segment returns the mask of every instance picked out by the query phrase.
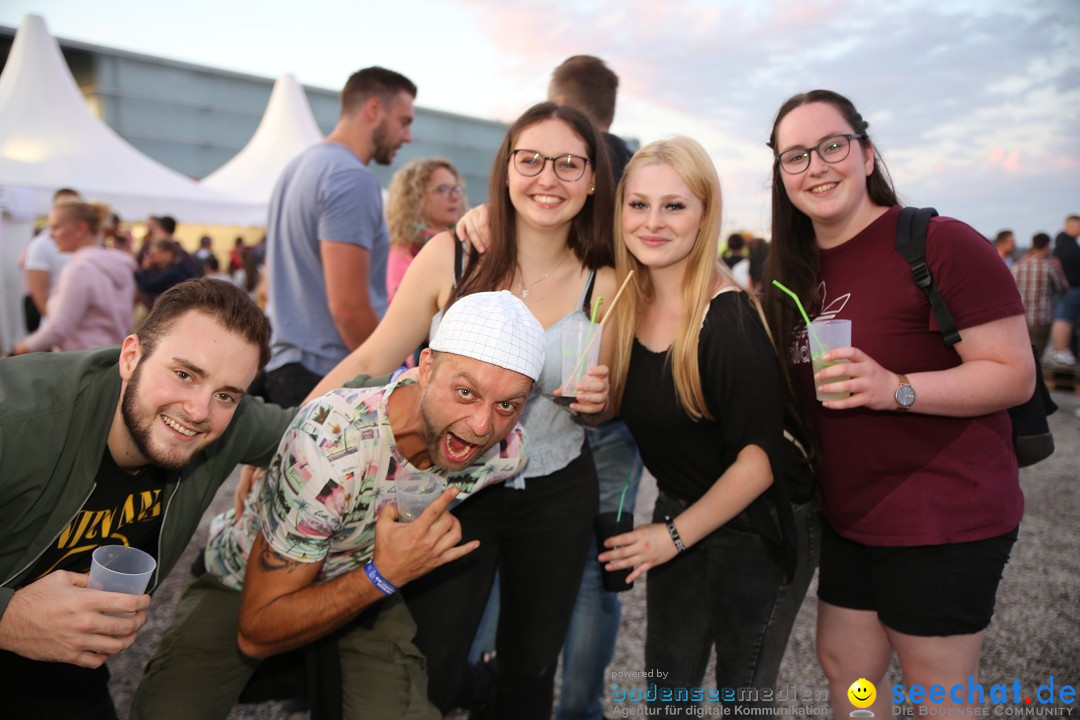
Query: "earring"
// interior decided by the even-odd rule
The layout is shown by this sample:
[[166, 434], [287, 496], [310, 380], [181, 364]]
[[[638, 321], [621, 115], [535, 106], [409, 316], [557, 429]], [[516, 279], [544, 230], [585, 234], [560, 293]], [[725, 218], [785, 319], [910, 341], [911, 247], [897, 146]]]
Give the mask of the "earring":
[[588, 192], [589, 195], [591, 195], [594, 193], [595, 187], [596, 186], [591, 186]]

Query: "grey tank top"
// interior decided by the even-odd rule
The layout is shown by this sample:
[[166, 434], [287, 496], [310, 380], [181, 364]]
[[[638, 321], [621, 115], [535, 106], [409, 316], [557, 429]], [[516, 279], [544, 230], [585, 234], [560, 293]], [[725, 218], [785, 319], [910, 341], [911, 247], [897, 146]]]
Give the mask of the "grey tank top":
[[[583, 286], [575, 309], [545, 330], [545, 361], [538, 381], [520, 418], [520, 422], [525, 429], [527, 438], [528, 462], [522, 474], [506, 481], [507, 487], [524, 490], [526, 479], [547, 476], [565, 467], [579, 456], [584, 438], [584, 428], [573, 421], [570, 411], [554, 402], [553, 392], [561, 385], [561, 328], [567, 321], [588, 319], [584, 308], [594, 280], [595, 271], [590, 271]], [[429, 337], [434, 337], [442, 317], [442, 309], [432, 318]]]

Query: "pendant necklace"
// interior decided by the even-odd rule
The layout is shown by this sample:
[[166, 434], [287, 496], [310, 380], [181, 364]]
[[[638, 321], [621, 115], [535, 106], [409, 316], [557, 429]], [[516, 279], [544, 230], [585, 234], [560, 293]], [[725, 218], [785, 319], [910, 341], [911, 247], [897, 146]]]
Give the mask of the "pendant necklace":
[[522, 279], [522, 291], [521, 296], [524, 300], [528, 297], [530, 288], [548, 278], [562, 263], [571, 250], [567, 247], [560, 259], [545, 275], [531, 283], [525, 283], [523, 271], [519, 263], [518, 269]]

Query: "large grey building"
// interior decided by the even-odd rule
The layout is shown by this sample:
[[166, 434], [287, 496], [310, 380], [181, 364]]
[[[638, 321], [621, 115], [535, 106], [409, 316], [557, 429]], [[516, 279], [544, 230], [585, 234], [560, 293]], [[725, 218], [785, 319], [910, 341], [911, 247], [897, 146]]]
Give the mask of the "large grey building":
[[[275, 80], [57, 38], [66, 62], [92, 110], [130, 144], [154, 160], [199, 180], [225, 164], [250, 140], [265, 111]], [[412, 142], [400, 150], [392, 166], [369, 166], [386, 188], [394, 172], [410, 159], [437, 155], [449, 158], [464, 176], [471, 204], [485, 201], [491, 163], [508, 126], [501, 123], [417, 107]], [[319, 128], [326, 134], [335, 126], [339, 108], [338, 90], [303, 87]], [[6, 63], [15, 35], [15, 28], [0, 25], [0, 67]]]

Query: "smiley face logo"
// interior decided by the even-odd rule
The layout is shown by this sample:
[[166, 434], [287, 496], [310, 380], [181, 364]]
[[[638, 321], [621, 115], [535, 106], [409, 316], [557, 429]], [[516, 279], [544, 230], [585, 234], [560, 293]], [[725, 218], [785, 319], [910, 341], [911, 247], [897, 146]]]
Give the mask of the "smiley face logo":
[[864, 678], [860, 678], [849, 686], [847, 694], [851, 704], [857, 708], [866, 708], [873, 704], [876, 698], [876, 690], [875, 686]]

